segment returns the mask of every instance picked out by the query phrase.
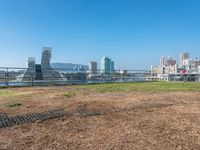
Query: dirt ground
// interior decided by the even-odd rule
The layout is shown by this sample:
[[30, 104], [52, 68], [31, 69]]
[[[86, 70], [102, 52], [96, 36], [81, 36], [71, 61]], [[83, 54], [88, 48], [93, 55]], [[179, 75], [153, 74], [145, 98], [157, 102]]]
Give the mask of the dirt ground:
[[[11, 116], [21, 114], [40, 112], [56, 109], [64, 108], [70, 115], [63, 117], [36, 123], [3, 128], [0, 129], [0, 149], [32, 149], [36, 150], [47, 149], [45, 150], [54, 149], [79, 149], [77, 150], [85, 149], [89, 150], [102, 149], [124, 149], [145, 150], [149, 149], [156, 150], [200, 150], [200, 92], [122, 92], [115, 92], [103, 93], [92, 90], [86, 90], [68, 86], [66, 87], [47, 87], [19, 88], [3, 89], [11, 92], [10, 96], [6, 95], [0, 97], [0, 112], [4, 112]], [[12, 102], [17, 102], [23, 104], [16, 107], [11, 107], [7, 106]], [[72, 96], [66, 96], [65, 93], [70, 91], [76, 94]]]

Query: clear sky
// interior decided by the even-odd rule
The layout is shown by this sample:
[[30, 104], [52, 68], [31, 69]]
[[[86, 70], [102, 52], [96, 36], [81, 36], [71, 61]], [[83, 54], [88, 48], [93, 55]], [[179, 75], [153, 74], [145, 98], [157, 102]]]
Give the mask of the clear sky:
[[66, 62], [86, 64], [91, 60], [99, 61], [101, 57], [106, 56], [110, 57], [116, 62], [116, 68], [137, 69], [150, 69], [150, 64], [158, 64], [160, 56], [165, 55], [171, 55], [178, 59], [178, 54], [182, 52], [189, 52], [192, 57], [200, 58], [200, 0], [0, 0], [0, 66], [6, 66], [25, 67], [27, 56], [34, 56], [39, 64], [41, 55], [41, 48], [47, 46], [53, 48], [53, 55], [52, 62]]

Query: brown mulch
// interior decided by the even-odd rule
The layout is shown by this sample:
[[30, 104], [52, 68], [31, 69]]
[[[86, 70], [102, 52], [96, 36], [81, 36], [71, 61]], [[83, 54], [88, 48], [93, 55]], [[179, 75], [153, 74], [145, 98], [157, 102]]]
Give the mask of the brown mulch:
[[[11, 116], [18, 114], [35, 113], [55, 109], [64, 108], [70, 115], [63, 117], [35, 123], [3, 128], [0, 129], [0, 149], [32, 149], [36, 150], [45, 149], [85, 149], [89, 150], [102, 149], [124, 149], [145, 150], [145, 149], [160, 150], [189, 149], [200, 150], [200, 92], [176, 92], [160, 93], [122, 92], [104, 93], [79, 91], [70, 87], [35, 87], [33, 88], [22, 88], [8, 89], [25, 94], [11, 97], [0, 97], [0, 112], [5, 113]], [[10, 102], [15, 100], [23, 105], [17, 107], [11, 108], [6, 105]], [[62, 93], [67, 91], [74, 91], [76, 95], [70, 98], [64, 97]]]

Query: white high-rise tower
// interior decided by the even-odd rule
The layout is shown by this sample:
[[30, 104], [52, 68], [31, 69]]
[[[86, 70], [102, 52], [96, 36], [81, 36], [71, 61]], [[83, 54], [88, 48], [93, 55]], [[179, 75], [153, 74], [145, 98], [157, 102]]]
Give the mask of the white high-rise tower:
[[179, 63], [180, 66], [185, 66], [186, 64], [186, 62], [189, 58], [189, 53], [181, 53], [179, 56], [179, 61], [180, 65]]

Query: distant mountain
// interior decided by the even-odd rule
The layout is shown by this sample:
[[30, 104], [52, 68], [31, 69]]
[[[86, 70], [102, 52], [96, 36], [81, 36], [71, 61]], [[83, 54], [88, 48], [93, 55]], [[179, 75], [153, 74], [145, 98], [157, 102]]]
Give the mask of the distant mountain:
[[51, 63], [51, 67], [56, 70], [66, 70], [64, 69], [71, 70], [86, 69], [90, 68], [86, 65], [79, 64], [65, 63]]

